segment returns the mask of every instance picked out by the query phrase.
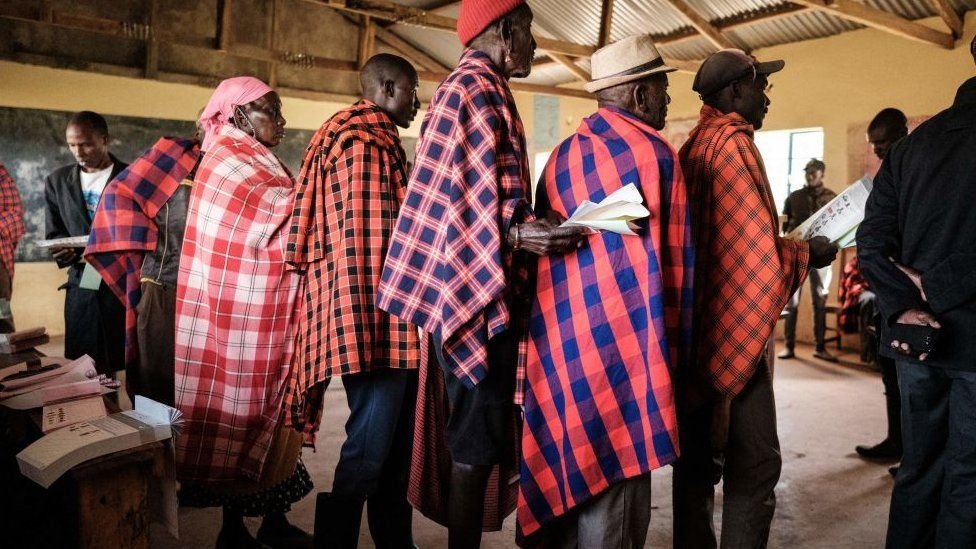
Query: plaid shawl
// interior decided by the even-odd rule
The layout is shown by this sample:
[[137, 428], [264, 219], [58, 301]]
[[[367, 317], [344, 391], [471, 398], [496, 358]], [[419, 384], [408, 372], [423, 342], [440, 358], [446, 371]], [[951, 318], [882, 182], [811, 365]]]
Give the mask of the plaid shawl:
[[702, 109], [699, 124], [693, 129], [679, 154], [688, 189], [696, 248], [696, 297], [692, 346], [697, 351], [695, 374], [714, 390], [731, 397], [739, 393], [754, 373], [781, 311], [808, 274], [809, 247], [806, 243], [780, 238], [776, 208], [760, 154], [754, 143], [752, 126], [736, 113], [725, 114], [705, 104]]
[[282, 415], [283, 397], [290, 372], [295, 304], [300, 281], [298, 275], [286, 270], [284, 260], [285, 243], [294, 200], [293, 179], [277, 158], [256, 139], [229, 125], [223, 127], [199, 166], [191, 196], [177, 288], [175, 400], [187, 423], [177, 441], [178, 471], [182, 480], [211, 481], [259, 478], [275, 428]]
[[306, 285], [300, 296], [295, 357], [295, 384], [289, 391], [287, 406], [292, 424], [312, 434], [318, 429], [322, 392], [305, 393], [312, 387], [334, 376], [385, 368], [416, 369], [419, 356], [419, 338], [416, 328], [375, 307], [375, 292], [396, 215], [406, 190], [405, 156], [396, 127], [387, 114], [371, 102], [365, 100], [343, 109], [322, 125], [310, 142], [296, 185], [297, 193], [285, 260], [305, 273]]
[[23, 209], [21, 199], [15, 183], [12, 179], [2, 163], [0, 163], [0, 261], [12, 280], [14, 272], [14, 251], [25, 231], [23, 220]]
[[[518, 295], [527, 294], [529, 274], [525, 254], [513, 254], [504, 241], [510, 224], [533, 218], [528, 202], [529, 176], [524, 129], [506, 81], [483, 52], [467, 49], [453, 73], [437, 89], [422, 127], [415, 165], [397, 221], [377, 294], [378, 307], [431, 333], [440, 332], [444, 342], [444, 355], [454, 366], [454, 374], [469, 386], [475, 386], [487, 373], [487, 340], [509, 328], [513, 302]], [[527, 331], [515, 326], [520, 342], [518, 373], [524, 372]]]
[[598, 202], [628, 183], [636, 183], [651, 214], [638, 236], [623, 236], [608, 231], [590, 236], [585, 246], [564, 256], [540, 257], [536, 302], [531, 316], [518, 514], [520, 535], [528, 535], [613, 485], [673, 462], [678, 454], [677, 425], [671, 370], [679, 365], [690, 341], [694, 252], [685, 186], [675, 150], [652, 128], [623, 110], [605, 107], [583, 120], [576, 134], [564, 141], [550, 158], [541, 179], [535, 211], [552, 209], [568, 218], [583, 200]]
[[856, 254], [843, 268], [843, 272], [838, 288], [838, 296], [841, 306], [838, 316], [838, 327], [845, 333], [858, 333], [860, 321], [860, 298], [863, 292], [869, 289], [869, 283], [862, 275]]
[[105, 283], [126, 307], [125, 330], [125, 362], [128, 368], [138, 362], [136, 308], [141, 298], [140, 276], [145, 253], [156, 249], [158, 227], [153, 219], [174, 193], [183, 179], [190, 173], [201, 155], [197, 141], [162, 137], [149, 150], [131, 164], [106, 186], [94, 218], [88, 244], [84, 254], [85, 260], [97, 270]]

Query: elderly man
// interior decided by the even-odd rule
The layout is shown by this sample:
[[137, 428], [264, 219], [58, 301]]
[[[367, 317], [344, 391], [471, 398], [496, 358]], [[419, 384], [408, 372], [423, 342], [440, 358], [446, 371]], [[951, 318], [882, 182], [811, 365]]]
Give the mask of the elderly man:
[[20, 239], [24, 234], [23, 211], [21, 200], [16, 185], [1, 162], [0, 164], [0, 333], [9, 333], [15, 330], [13, 318], [10, 306], [14, 268], [14, 251]]
[[296, 184], [297, 195], [285, 259], [304, 273], [306, 284], [299, 296], [298, 335], [295, 361], [297, 378], [290, 412], [295, 425], [311, 435], [319, 429], [324, 389], [333, 377], [341, 377], [350, 411], [332, 490], [317, 497], [315, 537], [317, 547], [357, 547], [363, 506], [366, 502], [370, 531], [377, 547], [411, 547], [413, 543], [411, 526], [412, 510], [406, 498], [412, 436], [419, 347], [418, 329], [374, 307], [375, 294], [394, 221], [406, 191], [406, 158], [396, 126], [408, 128], [419, 108], [417, 73], [407, 60], [388, 53], [371, 57], [361, 70], [362, 100], [339, 111], [322, 125], [309, 146]]
[[627, 38], [597, 51], [592, 58], [593, 79], [585, 88], [596, 95], [600, 110], [583, 120], [578, 130], [558, 147], [549, 160], [537, 191], [536, 210], [569, 215], [584, 200], [597, 202], [626, 185], [635, 185], [651, 214], [631, 236], [607, 232], [591, 235], [585, 246], [569, 254], [540, 259], [527, 368], [518, 524], [527, 546], [624, 548], [644, 546], [651, 513], [651, 471], [675, 461], [678, 453], [678, 429], [671, 375], [689, 343], [692, 300], [693, 248], [684, 181], [674, 148], [657, 132], [664, 128], [669, 98], [667, 73], [676, 69], [666, 66], [648, 34]]
[[[77, 163], [59, 168], [47, 177], [45, 186], [46, 208], [46, 239], [88, 236], [104, 188], [127, 166], [108, 152], [109, 135], [106, 120], [100, 115], [90, 111], [82, 111], [72, 116], [66, 127], [66, 142]], [[56, 248], [51, 250], [59, 267], [68, 269], [64, 312], [65, 324], [65, 358], [74, 359], [86, 354], [93, 358], [99, 372], [112, 373], [125, 368], [125, 308], [92, 267], [81, 261], [82, 248]]]
[[[887, 434], [885, 439], [873, 446], [859, 445], [854, 449], [863, 458], [875, 460], [900, 460], [902, 453], [901, 412], [901, 401], [896, 364], [894, 359], [879, 352], [877, 361], [881, 369], [886, 404]], [[894, 108], [885, 108], [872, 119], [867, 130], [867, 138], [877, 158], [883, 162], [889, 149], [894, 143], [908, 135], [907, 119], [903, 112]], [[871, 287], [862, 296], [862, 318], [868, 318], [875, 326], [875, 338], [883, 332], [884, 324], [877, 309], [877, 295]], [[893, 475], [897, 473], [897, 466], [888, 469]], [[855, 269], [861, 269], [855, 257]]]
[[[422, 128], [415, 166], [394, 231], [377, 296], [378, 307], [424, 330], [415, 454], [431, 462], [415, 463], [412, 487], [428, 493], [410, 496], [419, 509], [449, 526], [449, 547], [467, 549], [479, 546], [482, 523], [495, 528], [515, 501], [486, 492], [493, 467], [498, 469], [493, 488], [509, 489], [516, 469], [514, 426], [520, 398], [516, 380], [524, 370], [528, 333], [526, 324], [534, 263], [530, 254], [544, 255], [574, 249], [584, 233], [580, 228], [558, 227], [552, 218], [535, 219], [529, 204], [529, 171], [524, 130], [506, 80], [529, 75], [535, 44], [530, 31], [532, 12], [523, 0], [462, 0], [457, 33], [465, 49], [457, 67], [437, 89]], [[451, 403], [446, 435], [450, 487], [444, 487], [446, 472], [437, 466], [438, 445], [424, 438], [441, 417], [436, 397], [442, 386]], [[443, 375], [425, 368], [424, 357], [435, 357]], [[486, 494], [496, 507], [485, 505]]]
[[[881, 352], [897, 360], [898, 383], [901, 390], [903, 449], [901, 465], [893, 490], [887, 534], [887, 548], [942, 547], [976, 547], [976, 387], [976, 258], [972, 244], [976, 234], [976, 218], [972, 214], [972, 198], [976, 191], [976, 87], [976, 78], [969, 78], [958, 90], [953, 105], [919, 126], [912, 134], [891, 146], [876, 177], [857, 236], [859, 263], [877, 296], [881, 317], [882, 341]], [[931, 350], [924, 347], [924, 336], [931, 331], [941, 332]], [[908, 337], [898, 341], [898, 333], [908, 330]], [[976, 39], [970, 49], [976, 62]], [[913, 336], [911, 329], [922, 331], [922, 336]]]
[[[790, 194], [785, 203], [783, 213], [788, 218], [784, 224], [784, 232], [788, 233], [800, 225], [834, 198], [837, 193], [825, 187], [823, 182], [825, 165], [821, 160], [811, 159], [804, 168], [806, 185]], [[815, 357], [831, 362], [837, 362], [837, 358], [827, 350], [824, 342], [826, 325], [826, 302], [829, 291], [832, 272], [830, 268], [810, 269], [809, 276], [814, 315]], [[786, 348], [777, 357], [787, 359], [795, 357], [794, 353], [798, 307], [803, 287], [790, 298], [786, 308], [788, 316], [785, 323], [784, 335]]]
[[802, 283], [810, 268], [827, 267], [838, 250], [822, 236], [803, 243], [780, 237], [776, 209], [760, 154], [753, 140], [753, 132], [761, 127], [770, 102], [766, 93], [768, 75], [783, 69], [784, 61], [761, 62], [739, 50], [720, 50], [703, 61], [692, 86], [704, 102], [699, 120], [679, 154], [688, 188], [696, 250], [696, 291], [693, 330], [693, 357], [680, 417], [681, 457], [674, 470], [675, 548], [716, 547], [712, 521], [714, 485], [724, 478], [722, 547], [765, 547], [775, 506], [774, 490], [781, 468], [771, 374], [766, 353], [768, 339], [783, 308]]
[[140, 394], [170, 406], [174, 405], [174, 362], [176, 286], [190, 191], [195, 170], [201, 156], [199, 138], [190, 139], [162, 137], [107, 186], [93, 222], [85, 258], [99, 274], [125, 308], [126, 331], [125, 338], [126, 386], [129, 396]]

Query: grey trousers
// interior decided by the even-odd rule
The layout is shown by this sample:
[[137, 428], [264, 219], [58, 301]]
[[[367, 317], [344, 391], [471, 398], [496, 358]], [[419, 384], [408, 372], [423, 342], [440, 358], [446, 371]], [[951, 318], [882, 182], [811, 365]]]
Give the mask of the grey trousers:
[[525, 546], [550, 549], [639, 549], [644, 547], [651, 518], [651, 474], [646, 474], [617, 483], [582, 505], [548, 524], [537, 534], [530, 537]]
[[681, 457], [674, 467], [673, 488], [674, 522], [674, 547], [683, 549], [716, 548], [717, 544], [713, 523], [715, 484], [723, 480], [724, 503], [722, 516], [721, 547], [725, 549], [753, 549], [766, 547], [775, 507], [774, 489], [780, 477], [782, 463], [777, 432], [772, 380], [766, 364], [762, 361], [756, 373], [743, 390], [731, 403], [727, 445], [723, 452], [713, 450], [710, 439], [712, 406], [707, 405], [691, 411], [679, 411]]
[[[819, 269], [810, 269], [808, 278], [811, 290], [814, 319], [814, 334], [817, 349], [823, 349], [826, 329], [826, 305], [832, 274], [831, 266]], [[785, 310], [788, 314], [784, 327], [784, 338], [786, 347], [792, 349], [795, 345], [795, 339], [797, 320], [797, 311], [802, 291], [802, 285], [787, 303]]]

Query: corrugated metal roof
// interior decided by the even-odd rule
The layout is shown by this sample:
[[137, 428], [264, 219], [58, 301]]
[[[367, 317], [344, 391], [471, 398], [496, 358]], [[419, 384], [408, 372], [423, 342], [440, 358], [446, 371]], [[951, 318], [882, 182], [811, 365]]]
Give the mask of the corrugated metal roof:
[[[825, 37], [857, 29], [863, 26], [835, 16], [813, 10], [806, 10], [723, 31], [736, 46], [752, 50], [787, 43]], [[535, 16], [536, 30], [539, 34], [571, 42], [594, 46], [599, 38], [602, 0], [529, 0]], [[638, 33], [649, 33], [659, 36], [673, 36], [692, 32], [688, 21], [666, 0], [615, 0], [611, 39], [616, 40]], [[788, 7], [789, 2], [781, 0], [685, 0], [709, 21], [732, 21]], [[395, 24], [393, 31], [448, 66], [453, 65], [462, 49], [453, 34]], [[698, 35], [680, 40], [660, 44], [660, 49], [666, 57], [684, 60], [702, 59], [716, 50], [712, 44]], [[930, 0], [863, 0], [867, 5], [913, 20], [936, 15]], [[534, 70], [529, 82], [551, 85], [573, 81], [575, 77], [561, 65], [545, 65]], [[443, 5], [443, 0], [394, 0], [400, 3], [426, 9]], [[958, 12], [976, 9], [976, 0], [949, 0]], [[438, 14], [456, 17], [457, 6], [439, 9]]]

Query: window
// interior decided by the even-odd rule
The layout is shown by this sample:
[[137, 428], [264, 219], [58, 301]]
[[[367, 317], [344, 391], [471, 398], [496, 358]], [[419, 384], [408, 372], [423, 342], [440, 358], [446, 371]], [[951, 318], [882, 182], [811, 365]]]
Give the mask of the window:
[[755, 142], [763, 157], [777, 209], [781, 211], [789, 193], [805, 186], [804, 167], [811, 158], [822, 159], [824, 150], [824, 134], [822, 128], [771, 131], [761, 131], [756, 133]]

